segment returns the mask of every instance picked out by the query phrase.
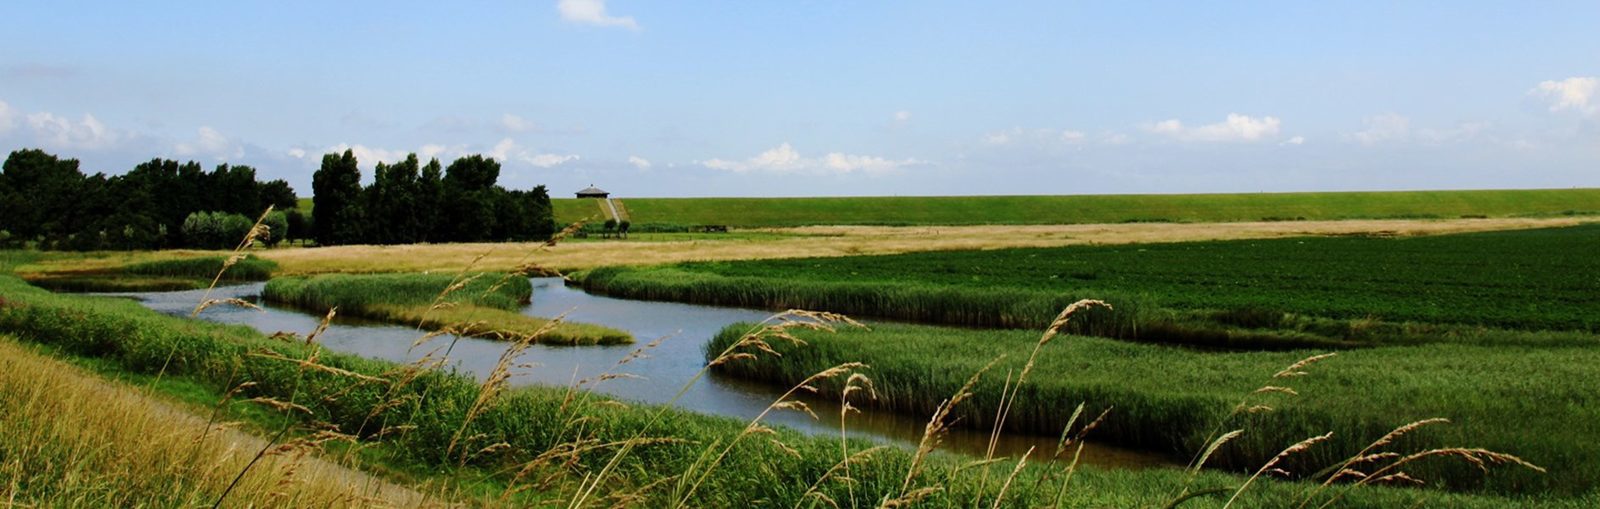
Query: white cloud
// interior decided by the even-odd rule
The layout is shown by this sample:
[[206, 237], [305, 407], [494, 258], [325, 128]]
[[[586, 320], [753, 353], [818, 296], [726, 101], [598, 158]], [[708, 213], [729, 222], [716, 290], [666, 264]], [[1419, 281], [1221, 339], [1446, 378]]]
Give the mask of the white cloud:
[[1001, 146], [1026, 143], [1044, 146], [1060, 144], [1073, 145], [1079, 145], [1090, 141], [1089, 134], [1082, 131], [1066, 129], [1060, 130], [1044, 128], [1034, 129], [1024, 129], [1020, 127], [1014, 127], [1009, 129], [987, 133], [980, 139], [983, 144], [993, 146]]
[[1185, 127], [1180, 120], [1172, 119], [1157, 122], [1146, 127], [1147, 131], [1187, 141], [1212, 142], [1253, 142], [1276, 137], [1279, 133], [1281, 122], [1277, 117], [1268, 116], [1256, 118], [1231, 112], [1224, 121], [1195, 127]]
[[304, 159], [308, 153], [304, 149], [296, 147], [298, 148], [292, 148], [287, 151], [287, 154], [291, 157], [297, 159]]
[[501, 116], [500, 127], [507, 132], [516, 133], [535, 131], [539, 129], [536, 124], [517, 115], [507, 113]]
[[1370, 145], [1408, 140], [1410, 136], [1410, 121], [1407, 117], [1394, 113], [1385, 113], [1363, 119], [1367, 129], [1350, 134], [1351, 138], [1365, 145]]
[[1549, 110], [1553, 112], [1571, 109], [1586, 115], [1594, 115], [1600, 112], [1600, 100], [1596, 100], [1596, 92], [1600, 90], [1600, 78], [1594, 77], [1572, 77], [1559, 81], [1544, 81], [1528, 93], [1547, 99], [1550, 103]]
[[403, 160], [411, 153], [403, 150], [395, 150], [366, 146], [361, 144], [351, 145], [343, 143], [325, 149], [321, 153], [342, 153], [347, 150], [351, 151], [356, 158], [359, 165], [365, 168], [370, 168], [375, 166], [377, 162], [383, 162], [389, 165]]
[[202, 156], [209, 156], [219, 161], [240, 158], [244, 155], [243, 147], [209, 126], [201, 126], [197, 132], [197, 139], [190, 141], [177, 142], [173, 149], [176, 155], [185, 157]]
[[1294, 136], [1280, 144], [1283, 145], [1301, 145], [1305, 143], [1306, 139], [1302, 136]]
[[630, 164], [641, 170], [648, 170], [654, 165], [648, 160], [638, 156], [631, 156], [626, 160]]
[[13, 109], [5, 101], [0, 101], [0, 135], [5, 135], [15, 128], [16, 121], [15, 117], [16, 115]]
[[542, 168], [549, 168], [580, 159], [580, 156], [573, 154], [557, 154], [539, 153], [522, 148], [512, 138], [504, 138], [493, 147], [489, 153], [491, 157], [504, 163], [518, 161]]
[[901, 110], [894, 113], [894, 120], [901, 123], [906, 122], [910, 120], [912, 116], [911, 112], [905, 110]]
[[28, 127], [32, 130], [37, 142], [54, 148], [69, 149], [101, 149], [110, 147], [127, 137], [123, 132], [108, 128], [92, 115], [86, 113], [80, 121], [75, 122], [48, 112], [31, 113], [26, 116]]
[[815, 175], [860, 173], [877, 174], [890, 172], [901, 168], [926, 164], [915, 159], [892, 160], [883, 157], [830, 153], [820, 158], [805, 158], [788, 143], [784, 142], [779, 146], [742, 161], [715, 159], [699, 162], [702, 166], [712, 169], [741, 173], [815, 174]]
[[457, 155], [462, 155], [466, 153], [467, 149], [465, 145], [458, 145], [448, 146], [440, 144], [425, 144], [417, 150], [420, 159], [434, 159], [446, 154]]
[[557, 7], [562, 19], [570, 22], [598, 26], [612, 26], [638, 30], [639, 26], [631, 16], [612, 16], [606, 12], [606, 0], [558, 0]]

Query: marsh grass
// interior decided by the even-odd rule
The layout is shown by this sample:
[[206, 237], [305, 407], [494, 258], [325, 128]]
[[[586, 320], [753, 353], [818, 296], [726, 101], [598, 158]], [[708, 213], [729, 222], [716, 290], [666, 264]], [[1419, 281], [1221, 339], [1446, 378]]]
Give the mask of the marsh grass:
[[554, 323], [547, 319], [522, 315], [517, 311], [530, 300], [532, 288], [527, 278], [508, 273], [468, 273], [464, 274], [332, 274], [300, 277], [294, 276], [274, 278], [265, 285], [262, 296], [269, 301], [317, 311], [339, 308], [342, 314], [415, 326], [431, 330], [450, 329], [466, 335], [511, 341], [538, 333], [539, 342], [557, 344], [614, 344], [631, 342], [633, 338], [627, 332], [596, 325], [567, 322]]

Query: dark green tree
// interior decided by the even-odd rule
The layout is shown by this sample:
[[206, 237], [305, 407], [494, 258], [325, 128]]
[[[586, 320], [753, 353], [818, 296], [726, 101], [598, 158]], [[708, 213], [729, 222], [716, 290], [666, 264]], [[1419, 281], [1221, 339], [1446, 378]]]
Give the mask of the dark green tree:
[[79, 169], [79, 162], [75, 159], [62, 159], [38, 149], [25, 149], [11, 152], [0, 171], [0, 181], [4, 181], [3, 187], [10, 190], [8, 198], [0, 202], [0, 228], [9, 231], [17, 238], [30, 239], [50, 235], [64, 238], [66, 232], [59, 231], [62, 221], [75, 213], [77, 195], [81, 190], [86, 177]]
[[441, 209], [443, 197], [442, 166], [437, 158], [432, 158], [422, 169], [417, 181], [414, 197], [418, 232], [417, 242], [436, 242], [445, 238], [444, 223], [441, 218]]
[[362, 189], [360, 185], [360, 171], [353, 151], [347, 150], [342, 154], [324, 154], [321, 166], [313, 175], [313, 208], [315, 212], [314, 237], [318, 244], [326, 246], [346, 244], [360, 241], [363, 216], [360, 200]]
[[307, 214], [296, 208], [291, 208], [285, 214], [287, 229], [282, 238], [292, 243], [297, 240], [303, 241], [309, 238], [312, 223]]
[[368, 242], [380, 244], [400, 244], [420, 241], [418, 212], [415, 205], [419, 163], [415, 154], [410, 154], [405, 161], [390, 166], [380, 162], [376, 166], [374, 181], [364, 192], [365, 210], [369, 221]]
[[447, 168], [443, 180], [444, 195], [442, 207], [444, 214], [443, 240], [457, 242], [479, 242], [491, 240], [495, 229], [496, 188], [495, 184], [501, 170], [498, 161], [479, 155], [471, 155], [453, 161]]

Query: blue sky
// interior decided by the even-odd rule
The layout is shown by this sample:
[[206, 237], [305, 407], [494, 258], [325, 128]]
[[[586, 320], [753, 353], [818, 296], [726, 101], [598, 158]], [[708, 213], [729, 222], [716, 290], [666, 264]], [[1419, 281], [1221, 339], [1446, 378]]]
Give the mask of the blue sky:
[[503, 160], [502, 183], [516, 188], [546, 183], [559, 195], [593, 183], [624, 196], [766, 196], [1141, 193], [1600, 186], [1600, 2], [1168, 2], [748, 1], [538, 0], [511, 2], [5, 2], [0, 9], [0, 150], [37, 147], [84, 161], [86, 170], [116, 174], [151, 156], [248, 164], [309, 194], [310, 175], [323, 152], [354, 148], [365, 167], [412, 152], [447, 160], [473, 152]]

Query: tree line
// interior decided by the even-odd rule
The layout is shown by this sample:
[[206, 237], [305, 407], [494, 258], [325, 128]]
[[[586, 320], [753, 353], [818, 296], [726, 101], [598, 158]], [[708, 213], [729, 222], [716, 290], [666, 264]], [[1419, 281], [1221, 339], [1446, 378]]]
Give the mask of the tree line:
[[[208, 172], [196, 161], [183, 162], [157, 158], [138, 165], [124, 175], [84, 174], [77, 159], [64, 159], [37, 149], [11, 151], [0, 171], [0, 245], [19, 246], [27, 245], [45, 249], [76, 250], [115, 250], [187, 247], [229, 247], [220, 231], [225, 225], [237, 230], [239, 218], [246, 218], [246, 231], [270, 204], [281, 210], [293, 209], [297, 200], [294, 191], [284, 180], [258, 181], [255, 170], [249, 166], [221, 164]], [[206, 215], [200, 222], [190, 220], [196, 214]], [[286, 227], [271, 241], [281, 240]], [[231, 241], [237, 243], [242, 232]]]
[[314, 239], [319, 245], [546, 240], [557, 230], [548, 191], [543, 185], [527, 190], [509, 190], [498, 185], [500, 163], [480, 155], [461, 157], [444, 168], [436, 158], [423, 165], [414, 153], [396, 164], [377, 163], [373, 183], [363, 188], [358, 163], [352, 151], [325, 155], [313, 178], [313, 211], [300, 211], [294, 190], [283, 180], [259, 181], [250, 166], [221, 164], [208, 172], [198, 163], [155, 158], [122, 175], [84, 174], [77, 159], [61, 158], [34, 148], [12, 151], [0, 171], [0, 247], [32, 247], [61, 250], [121, 250], [189, 247], [209, 249], [231, 248], [240, 241], [270, 204], [276, 210], [263, 219], [270, 232], [263, 240], [270, 245], [286, 240]]
[[502, 167], [494, 159], [478, 155], [464, 156], [443, 167], [436, 158], [423, 165], [414, 153], [396, 164], [376, 163], [373, 182], [363, 189], [358, 161], [351, 150], [339, 154], [326, 154], [313, 177], [313, 237], [319, 245], [366, 244], [401, 244], [425, 242], [469, 242], [546, 240], [557, 230], [548, 190], [542, 184], [526, 191], [506, 189], [496, 184]]

